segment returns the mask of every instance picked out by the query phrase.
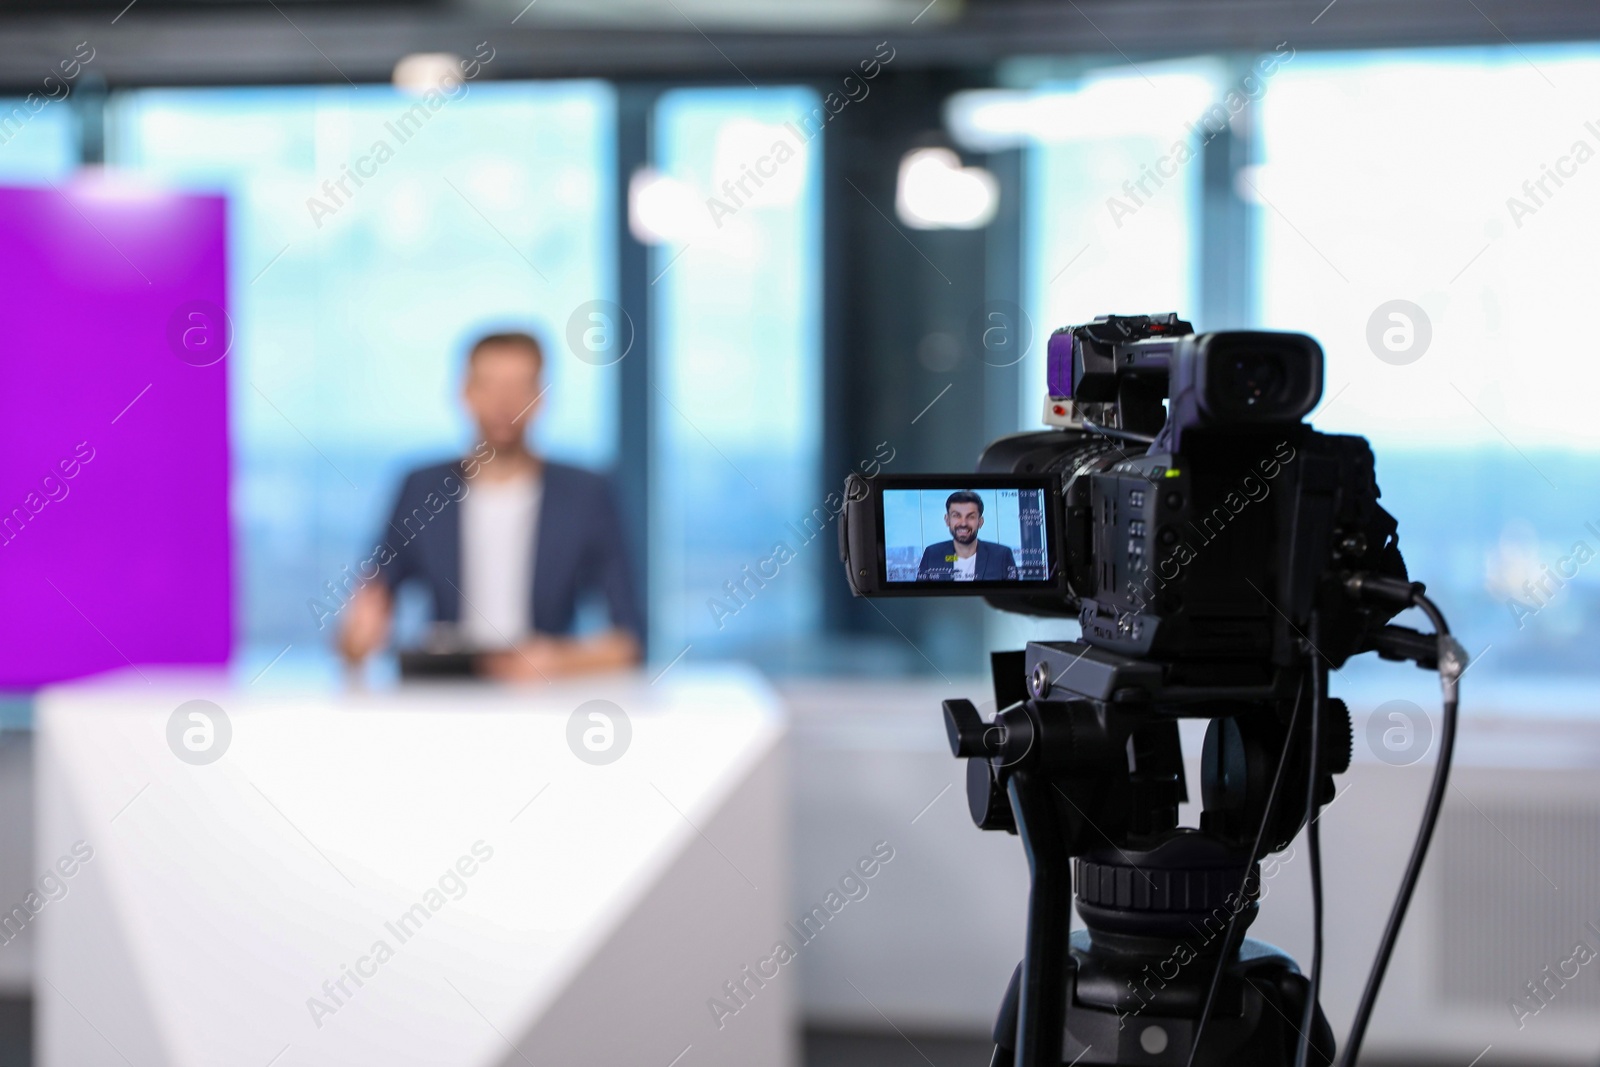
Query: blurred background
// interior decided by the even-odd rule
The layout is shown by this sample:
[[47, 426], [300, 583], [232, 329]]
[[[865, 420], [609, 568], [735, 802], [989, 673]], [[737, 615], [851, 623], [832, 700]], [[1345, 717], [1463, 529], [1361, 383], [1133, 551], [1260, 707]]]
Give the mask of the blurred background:
[[[321, 604], [370, 551], [403, 471], [472, 443], [457, 397], [465, 345], [488, 329], [529, 329], [546, 343], [548, 396], [536, 443], [547, 456], [611, 474], [647, 605], [646, 672], [748, 664], [776, 686], [790, 717], [794, 907], [802, 911], [869, 842], [851, 829], [867, 812], [916, 811], [955, 776], [939, 731], [938, 698], [986, 693], [988, 652], [1075, 632], [1071, 623], [1004, 616], [971, 599], [853, 602], [839, 572], [830, 492], [870, 460], [895, 473], [970, 470], [985, 441], [1039, 424], [1049, 332], [1102, 314], [1177, 311], [1201, 330], [1252, 327], [1309, 332], [1328, 355], [1319, 429], [1367, 435], [1407, 559], [1472, 655], [1464, 761], [1482, 768], [1482, 790], [1448, 816], [1402, 1000], [1369, 1047], [1388, 1062], [1589, 1062], [1600, 1053], [1600, 988], [1586, 971], [1535, 1020], [1506, 1010], [1600, 913], [1600, 794], [1590, 785], [1600, 745], [1600, 566], [1597, 361], [1580, 314], [1600, 281], [1591, 242], [1600, 219], [1600, 8], [1571, 0], [834, 0], [797, 6], [758, 0], [261, 0], [0, 2], [0, 186], [117, 199], [192, 193], [224, 198], [230, 639], [221, 655], [233, 679], [331, 687], [341, 676]], [[794, 1005], [798, 1063], [984, 1063], [983, 1034], [1018, 951], [1026, 871], [1017, 843], [968, 825], [957, 787], [907, 833], [906, 887], [845, 944], [811, 954]], [[1410, 838], [1418, 777], [1365, 744], [1374, 708], [1405, 702], [1426, 732], [1438, 699], [1430, 677], [1390, 664], [1358, 662], [1335, 682], [1358, 713], [1354, 794], [1327, 849], [1359, 855], [1371, 837]], [[0, 834], [22, 891], [32, 876], [35, 685], [17, 681], [5, 698]], [[34, 964], [10, 944], [0, 949], [11, 1044], [0, 1063], [29, 1063]], [[1336, 888], [1364, 915], [1385, 909], [1393, 878], [1352, 871]], [[476, 70], [445, 103], [406, 126], [418, 100], [463, 61]], [[1489, 1018], [1534, 1042], [1513, 1055], [1449, 1020]], [[134, 474], [152, 514], [184, 481], [176, 466]], [[1270, 937], [1300, 954], [1308, 943], [1292, 886]], [[1362, 967], [1355, 950], [1326, 996], [1346, 1014]], [[739, 583], [781, 544], [793, 557], [753, 591]], [[95, 645], [107, 669], [128, 664], [84, 627], [58, 639]], [[982, 973], [974, 991], [926, 977], [941, 968]], [[7, 475], [7, 508], [38, 478], [32, 466]], [[421, 634], [421, 606], [401, 602], [401, 637]], [[74, 366], [74, 324], [59, 323], [62, 367]], [[368, 684], [392, 684], [393, 659], [372, 666]]]

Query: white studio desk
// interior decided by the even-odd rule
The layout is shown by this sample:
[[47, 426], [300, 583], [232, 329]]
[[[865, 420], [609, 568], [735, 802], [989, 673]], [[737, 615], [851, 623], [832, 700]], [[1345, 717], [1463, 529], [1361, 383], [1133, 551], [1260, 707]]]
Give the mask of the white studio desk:
[[[513, 689], [443, 685], [354, 694], [259, 692], [212, 675], [131, 673], [48, 690], [37, 701], [37, 870], [71, 870], [39, 896], [36, 1061], [43, 1067], [306, 1067], [310, 1065], [791, 1067], [799, 977], [785, 966], [719, 1026], [707, 1003], [773, 948], [790, 916], [783, 710], [753, 674], [678, 667], [656, 684], [630, 675]], [[569, 718], [580, 705], [599, 697], [625, 709], [633, 737], [616, 762], [592, 766], [569, 749]], [[197, 698], [223, 707], [233, 732], [224, 755], [208, 765], [186, 763], [168, 743], [173, 710]]]

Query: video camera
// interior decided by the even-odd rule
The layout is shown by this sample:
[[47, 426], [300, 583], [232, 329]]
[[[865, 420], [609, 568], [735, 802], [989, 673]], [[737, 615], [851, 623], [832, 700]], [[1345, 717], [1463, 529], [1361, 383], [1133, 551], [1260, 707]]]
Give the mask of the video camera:
[[[1049, 341], [1047, 418], [1057, 429], [1001, 437], [986, 448], [973, 475], [851, 477], [840, 542], [853, 592], [868, 596], [982, 594], [996, 608], [1033, 615], [1078, 617], [1086, 643], [1122, 654], [1187, 664], [1203, 661], [1210, 677], [1223, 659], [1244, 676], [1257, 678], [1263, 665], [1285, 663], [1312, 605], [1341, 571], [1377, 573], [1403, 582], [1407, 574], [1395, 540], [1396, 523], [1379, 505], [1371, 451], [1364, 438], [1319, 434], [1300, 422], [1322, 395], [1323, 353], [1315, 341], [1303, 334], [1236, 331], [1195, 335], [1190, 324], [1173, 315], [1108, 316], [1055, 333]], [[904, 560], [930, 525], [940, 534], [946, 496], [955, 490], [991, 496], [1000, 534], [1013, 534], [1019, 566], [1013, 578], [964, 581], [907, 569]], [[1356, 649], [1380, 618], [1343, 597], [1324, 650], [1336, 668]]]
[[[1054, 333], [1048, 344], [1047, 430], [1004, 436], [985, 447], [974, 474], [849, 476], [838, 534], [848, 582], [856, 596], [982, 595], [997, 609], [1078, 619], [1082, 640], [1031, 642], [1025, 651], [992, 653], [996, 715], [985, 720], [969, 700], [945, 700], [945, 723], [953, 754], [968, 760], [968, 806], [978, 827], [1022, 835], [1032, 871], [1027, 950], [997, 1021], [995, 1067], [1088, 1064], [1256, 1065], [1332, 1063], [1335, 1042], [1317, 1004], [1318, 966], [1307, 979], [1281, 951], [1242, 936], [1257, 912], [1260, 860], [1308, 827], [1317, 897], [1321, 897], [1315, 815], [1352, 757], [1349, 710], [1326, 694], [1329, 673], [1363, 650], [1441, 670], [1446, 686], [1446, 721], [1430, 807], [1346, 1052], [1351, 1065], [1436, 818], [1454, 737], [1455, 681], [1466, 661], [1420, 584], [1409, 582], [1391, 516], [1380, 506], [1372, 453], [1365, 438], [1316, 432], [1303, 421], [1323, 395], [1323, 350], [1305, 334], [1253, 331], [1196, 334], [1189, 323], [1170, 315], [1107, 316]], [[1206, 718], [1200, 827], [1177, 824], [1188, 795], [1177, 721]], [[1429, 635], [1388, 623], [1406, 606], [1422, 607], [1438, 633]], [[1086, 930], [1069, 934], [1073, 881]]]

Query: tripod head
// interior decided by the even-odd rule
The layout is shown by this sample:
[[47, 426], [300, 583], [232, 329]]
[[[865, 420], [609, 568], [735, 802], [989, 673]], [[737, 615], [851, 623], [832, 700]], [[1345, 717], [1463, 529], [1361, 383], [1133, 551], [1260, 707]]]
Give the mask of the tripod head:
[[[969, 809], [978, 827], [1022, 834], [1033, 871], [1029, 950], [1011, 1005], [1048, 1048], [1039, 1064], [1085, 1055], [1084, 1063], [1151, 1062], [1138, 1043], [1143, 1030], [1155, 1025], [1173, 1048], [1181, 1044], [1176, 1019], [1197, 1028], [1211, 971], [1234, 958], [1258, 908], [1260, 855], [1286, 847], [1306, 820], [1304, 807], [1272, 803], [1277, 795], [1305, 797], [1310, 777], [1310, 747], [1285, 743], [1307, 732], [1295, 708], [1310, 692], [1305, 670], [1278, 670], [1263, 686], [1222, 688], [1173, 685], [1168, 667], [1075, 642], [1041, 642], [993, 657], [998, 715], [986, 723], [969, 699], [944, 702], [945, 724], [953, 755], [966, 759]], [[1198, 828], [1179, 826], [1179, 805], [1190, 799], [1177, 725], [1183, 717], [1209, 718], [1201, 764], [1202, 814]], [[1280, 1063], [1293, 1031], [1229, 1035], [1226, 1024], [1212, 1035], [1221, 1062]], [[1319, 722], [1330, 757], [1319, 766], [1317, 794], [1321, 801], [1333, 797], [1333, 775], [1348, 768], [1351, 723], [1341, 702]], [[1249, 954], [1256, 964], [1272, 961], [1275, 1004], [1296, 1019], [1292, 968], [1285, 958], [1262, 949]], [[1224, 1017], [1239, 1017], [1248, 983], [1234, 976], [1222, 988]], [[1065, 936], [1073, 886], [1087, 935], [1071, 953]], [[1003, 1048], [1014, 1045], [1005, 1014], [996, 1039]], [[1076, 1006], [1072, 1026], [1064, 1026], [1068, 1004]], [[1260, 1058], [1240, 1059], [1249, 1044]]]

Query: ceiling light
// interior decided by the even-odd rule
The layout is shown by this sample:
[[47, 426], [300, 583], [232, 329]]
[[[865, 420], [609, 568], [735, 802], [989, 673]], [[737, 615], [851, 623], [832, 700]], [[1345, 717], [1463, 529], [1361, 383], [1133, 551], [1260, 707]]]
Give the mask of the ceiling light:
[[686, 183], [648, 167], [639, 167], [631, 176], [628, 189], [628, 226], [635, 239], [645, 244], [657, 244], [687, 240], [698, 230], [706, 216], [706, 208]]
[[999, 198], [998, 182], [992, 173], [980, 167], [963, 167], [955, 152], [946, 148], [927, 148], [909, 151], [900, 162], [896, 198], [896, 210], [904, 224], [917, 229], [976, 229], [987, 225], [995, 216]]
[[451, 53], [415, 53], [402, 58], [395, 66], [392, 77], [394, 87], [405, 94], [421, 96], [431, 90], [450, 89], [463, 80], [461, 58]]

